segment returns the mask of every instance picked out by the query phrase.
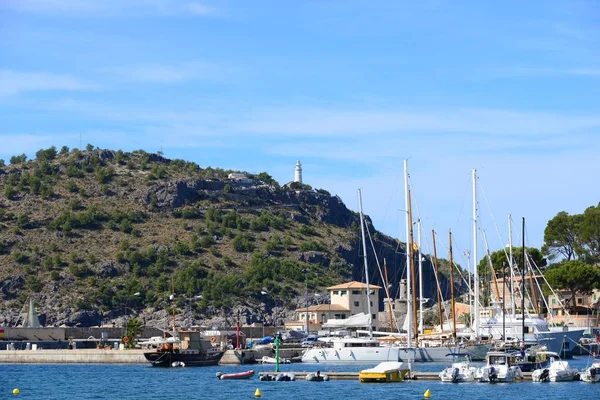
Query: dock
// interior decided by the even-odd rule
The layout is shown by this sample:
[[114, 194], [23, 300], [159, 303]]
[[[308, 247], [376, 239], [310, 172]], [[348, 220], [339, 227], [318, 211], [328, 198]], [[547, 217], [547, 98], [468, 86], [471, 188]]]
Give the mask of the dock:
[[36, 364], [53, 363], [70, 363], [74, 364], [83, 363], [120, 364], [148, 364], [143, 354], [145, 350], [111, 350], [89, 349], [77, 349], [69, 350], [65, 349], [55, 350], [45, 350], [4, 350], [0, 351], [0, 363], [31, 363]]
[[[347, 372], [321, 371], [321, 375], [327, 375], [330, 380], [359, 380], [359, 372], [355, 372], [351, 371]], [[440, 380], [438, 372], [411, 371], [411, 377], [404, 380], [415, 380], [438, 381]], [[305, 380], [307, 374], [316, 372], [314, 371], [284, 371], [288, 374], [294, 374], [297, 380]], [[530, 371], [524, 373], [523, 381], [530, 381], [532, 380]], [[276, 375], [277, 373], [268, 371], [259, 372], [259, 376], [272, 375]]]

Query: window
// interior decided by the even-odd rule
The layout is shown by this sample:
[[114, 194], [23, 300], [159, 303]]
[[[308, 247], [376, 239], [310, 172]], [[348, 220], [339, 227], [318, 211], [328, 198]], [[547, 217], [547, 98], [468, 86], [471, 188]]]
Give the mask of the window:
[[340, 294], [341, 296], [342, 294], [342, 296], [347, 294], [347, 290], [342, 290]]
[[338, 295], [339, 293], [339, 291], [335, 290], [333, 291], [333, 295]]
[[594, 301], [598, 300], [597, 299], [597, 295], [598, 294], [594, 293], [593, 298]]
[[554, 297], [552, 300], [552, 305], [555, 305], [556, 304], [556, 300]]
[[359, 301], [354, 301], [354, 305], [355, 307], [359, 307]]
[[372, 314], [372, 319], [375, 320], [376, 320], [376, 315], [374, 314]]
[[578, 304], [583, 304], [583, 299], [582, 298], [578, 298], [577, 301]]
[[373, 303], [374, 302], [370, 301], [370, 306], [373, 307]]
[[353, 290], [352, 293], [354, 295], [359, 295], [361, 294], [359, 290]]

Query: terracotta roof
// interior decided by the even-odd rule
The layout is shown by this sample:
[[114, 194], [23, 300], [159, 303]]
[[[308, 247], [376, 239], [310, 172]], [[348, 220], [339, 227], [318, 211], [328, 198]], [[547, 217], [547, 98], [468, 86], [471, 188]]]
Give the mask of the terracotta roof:
[[[361, 282], [351, 281], [353, 282], [349, 282], [327, 288], [328, 290], [343, 289], [366, 289], [366, 284]], [[372, 284], [369, 285], [371, 289], [381, 289], [382, 287]]]
[[[318, 305], [313, 305], [308, 307], [309, 312], [322, 311], [327, 311], [325, 312], [332, 311], [342, 311], [349, 312], [350, 310], [338, 304], [322, 304]], [[306, 307], [302, 308], [301, 308], [294, 310], [297, 312], [306, 312]]]

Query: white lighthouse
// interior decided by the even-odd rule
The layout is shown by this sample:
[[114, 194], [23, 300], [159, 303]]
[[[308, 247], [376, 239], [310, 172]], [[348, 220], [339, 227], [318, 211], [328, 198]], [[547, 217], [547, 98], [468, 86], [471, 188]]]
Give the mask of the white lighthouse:
[[295, 171], [294, 182], [297, 182], [302, 183], [302, 168], [301, 164], [299, 160], [298, 159], [295, 167]]

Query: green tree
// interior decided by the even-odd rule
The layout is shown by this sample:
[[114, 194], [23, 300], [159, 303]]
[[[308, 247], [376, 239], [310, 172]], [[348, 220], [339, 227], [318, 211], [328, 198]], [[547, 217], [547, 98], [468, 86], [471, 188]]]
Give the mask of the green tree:
[[27, 159], [27, 157], [25, 153], [22, 154], [17, 156], [12, 156], [10, 159], [10, 164], [15, 164], [24, 163]]
[[579, 225], [580, 240], [586, 254], [590, 262], [594, 263], [600, 261], [600, 204], [596, 207], [593, 206], [586, 209], [583, 214], [583, 217]]
[[[127, 342], [126, 345], [127, 348], [132, 348], [135, 346], [135, 342], [139, 336], [143, 333], [143, 322], [138, 318], [134, 318], [127, 321], [126, 326], [126, 334], [123, 338], [123, 342]], [[124, 338], [127, 337], [127, 340]]]
[[60, 154], [63, 155], [68, 154], [69, 152], [69, 147], [67, 146], [62, 146], [61, 151], [60, 149]]
[[568, 260], [574, 259], [577, 255], [576, 250], [578, 246], [578, 239], [577, 234], [578, 226], [582, 219], [581, 215], [570, 216], [567, 212], [561, 211], [552, 219], [548, 223], [544, 231], [544, 245], [541, 250], [552, 259], [558, 256], [562, 256]]
[[0, 168], [3, 167], [5, 167], [5, 161], [4, 159], [0, 159]]
[[[501, 249], [490, 254], [490, 257], [494, 270], [497, 274], [501, 274], [504, 265], [507, 269], [510, 264], [509, 260], [510, 256], [508, 249]], [[526, 247], [526, 250], [529, 262], [541, 269], [547, 266], [547, 261], [542, 253], [539, 249], [531, 247]], [[513, 267], [520, 270], [523, 266], [523, 247], [515, 247], [512, 252], [513, 254]], [[489, 272], [489, 260], [487, 255], [480, 260], [478, 267], [479, 274], [484, 274]]]
[[88, 151], [92, 151], [94, 148], [94, 146], [93, 145], [88, 143], [86, 146], [86, 150]]
[[600, 272], [598, 268], [587, 264], [579, 260], [571, 260], [563, 263], [558, 266], [548, 270], [545, 276], [552, 288], [568, 290], [571, 295], [570, 306], [573, 310], [576, 306], [575, 298], [577, 293], [582, 294], [589, 294], [593, 289], [598, 287], [598, 283], [600, 279]]

